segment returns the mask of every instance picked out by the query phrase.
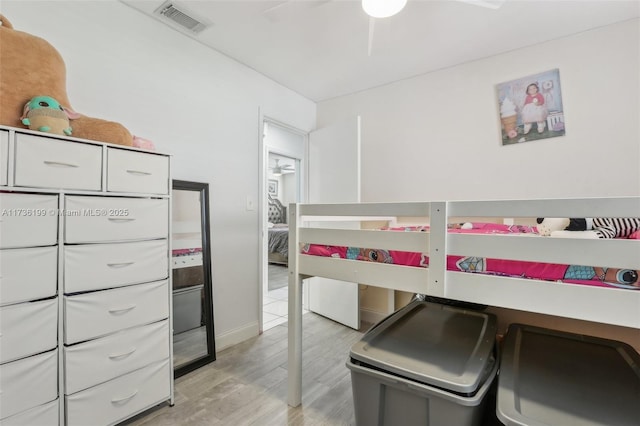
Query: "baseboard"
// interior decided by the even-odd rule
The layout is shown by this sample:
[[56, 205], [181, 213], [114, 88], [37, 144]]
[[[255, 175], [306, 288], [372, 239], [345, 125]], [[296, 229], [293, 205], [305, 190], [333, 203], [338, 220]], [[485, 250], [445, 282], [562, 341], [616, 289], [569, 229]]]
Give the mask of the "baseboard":
[[370, 324], [375, 324], [385, 318], [388, 314], [364, 308], [360, 308], [360, 318], [361, 322], [372, 323]]
[[215, 336], [216, 350], [218, 352], [227, 348], [259, 335], [259, 323], [256, 321], [235, 329]]

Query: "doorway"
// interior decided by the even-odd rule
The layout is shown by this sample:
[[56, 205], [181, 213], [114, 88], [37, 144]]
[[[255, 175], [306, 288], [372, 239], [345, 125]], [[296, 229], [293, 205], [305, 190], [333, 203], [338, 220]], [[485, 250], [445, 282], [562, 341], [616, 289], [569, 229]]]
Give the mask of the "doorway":
[[262, 297], [261, 312], [261, 330], [264, 331], [287, 322], [288, 305], [288, 210], [291, 203], [301, 202], [303, 195], [304, 159], [306, 155], [306, 134], [302, 132], [271, 120], [265, 119], [263, 123], [263, 151], [264, 155], [263, 178], [264, 184], [262, 209], [263, 245], [261, 260], [262, 268], [260, 292]]

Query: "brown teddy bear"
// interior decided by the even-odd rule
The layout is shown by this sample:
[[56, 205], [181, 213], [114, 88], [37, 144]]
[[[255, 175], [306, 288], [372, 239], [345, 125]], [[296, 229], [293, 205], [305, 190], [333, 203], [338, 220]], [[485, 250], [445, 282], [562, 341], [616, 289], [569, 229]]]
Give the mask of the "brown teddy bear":
[[[0, 124], [15, 127], [22, 127], [21, 118], [25, 104], [33, 98], [44, 94], [55, 99], [66, 109], [72, 111], [66, 90], [66, 70], [64, 61], [58, 51], [49, 43], [43, 39], [24, 32], [14, 30], [12, 25], [4, 16], [0, 15], [0, 83]], [[131, 134], [125, 127], [118, 123], [77, 114], [77, 118], [72, 120], [73, 133], [74, 137], [121, 145], [132, 146], [133, 138]]]

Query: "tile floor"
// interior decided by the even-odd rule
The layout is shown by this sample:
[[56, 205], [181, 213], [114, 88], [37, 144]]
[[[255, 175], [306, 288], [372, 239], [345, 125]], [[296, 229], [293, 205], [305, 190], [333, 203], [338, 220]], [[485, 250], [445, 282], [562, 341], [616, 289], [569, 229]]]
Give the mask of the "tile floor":
[[[284, 286], [268, 292], [263, 298], [263, 332], [276, 326], [287, 322], [288, 304], [288, 288], [285, 284]], [[269, 280], [273, 286], [273, 280], [287, 279], [286, 267], [284, 266], [269, 264]], [[309, 311], [304, 310], [303, 314]]]

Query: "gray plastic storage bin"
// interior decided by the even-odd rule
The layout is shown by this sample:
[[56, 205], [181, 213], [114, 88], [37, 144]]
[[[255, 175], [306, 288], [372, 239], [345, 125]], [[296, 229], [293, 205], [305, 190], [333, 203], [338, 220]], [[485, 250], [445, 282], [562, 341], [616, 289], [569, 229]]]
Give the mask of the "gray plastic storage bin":
[[366, 333], [360, 341], [353, 345], [347, 365], [351, 374], [356, 423], [361, 426], [384, 425], [476, 426], [481, 424], [485, 396], [495, 377], [498, 366], [494, 356], [496, 318], [490, 314], [421, 301], [414, 301], [379, 323]]
[[498, 383], [496, 413], [502, 424], [534, 426], [544, 425], [617, 426], [640, 426], [640, 355], [630, 346], [621, 342], [512, 323], [505, 338]]
[[178, 334], [201, 326], [202, 318], [202, 295], [203, 285], [182, 288], [173, 291], [173, 333]]

